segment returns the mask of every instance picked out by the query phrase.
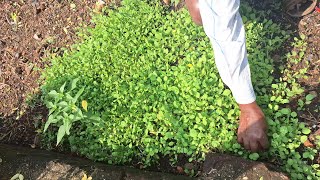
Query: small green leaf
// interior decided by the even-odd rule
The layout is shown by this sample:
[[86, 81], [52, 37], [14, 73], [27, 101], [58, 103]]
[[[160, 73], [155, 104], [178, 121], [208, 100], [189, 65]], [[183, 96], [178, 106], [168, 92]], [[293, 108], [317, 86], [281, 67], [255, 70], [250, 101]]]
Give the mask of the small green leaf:
[[256, 160], [260, 157], [258, 153], [253, 153], [249, 155], [249, 158], [252, 160]]
[[291, 110], [288, 108], [283, 108], [282, 110], [281, 108], [281, 113], [286, 115], [289, 114], [290, 114]]
[[291, 117], [297, 117], [297, 113], [296, 112], [292, 112], [291, 115]]
[[57, 136], [57, 142], [56, 146], [60, 143], [66, 132], [66, 129], [64, 125], [61, 125], [59, 128]]
[[190, 131], [190, 136], [192, 137], [196, 137], [198, 134], [196, 130], [192, 129]]
[[287, 162], [288, 165], [293, 165], [294, 163], [295, 162], [291, 159], [288, 159]]
[[284, 126], [280, 128], [280, 131], [282, 135], [285, 135], [288, 131], [286, 126]]
[[90, 116], [90, 119], [96, 121], [100, 121], [102, 119], [98, 116]]
[[308, 137], [304, 135], [305, 136], [302, 136], [301, 135], [300, 140], [303, 144], [306, 140], [307, 142]]
[[55, 98], [59, 96], [58, 95], [57, 91], [53, 90], [48, 93], [49, 97]]
[[311, 130], [308, 128], [303, 128], [302, 131], [303, 134], [307, 135], [311, 133]]
[[44, 132], [45, 132], [51, 123], [55, 123], [58, 122], [58, 119], [54, 118], [53, 114], [52, 116], [51, 114], [48, 118], [47, 122], [45, 123]]
[[68, 135], [70, 135], [70, 130], [71, 126], [70, 121], [66, 121], [64, 124], [66, 133]]
[[75, 103], [83, 92], [84, 91], [84, 87], [82, 87], [77, 93], [73, 99], [73, 103]]
[[306, 101], [310, 101], [314, 99], [316, 97], [312, 94], [308, 94], [306, 97]]
[[50, 109], [54, 107], [54, 106], [53, 102], [47, 102], [46, 105], [46, 107]]
[[160, 112], [157, 114], [157, 119], [161, 120], [164, 116], [163, 112], [162, 111], [158, 111]]
[[56, 105], [63, 107], [63, 108], [68, 106], [68, 103], [64, 101], [60, 102]]
[[228, 89], [226, 89], [223, 91], [223, 95], [226, 96], [230, 95], [231, 93], [232, 92]]
[[79, 79], [80, 78], [75, 78], [77, 79], [73, 79], [71, 83], [71, 87], [70, 90], [72, 90], [76, 88], [77, 83]]
[[66, 87], [66, 82], [59, 88], [61, 89], [59, 89], [62, 94], [64, 91], [65, 85]]

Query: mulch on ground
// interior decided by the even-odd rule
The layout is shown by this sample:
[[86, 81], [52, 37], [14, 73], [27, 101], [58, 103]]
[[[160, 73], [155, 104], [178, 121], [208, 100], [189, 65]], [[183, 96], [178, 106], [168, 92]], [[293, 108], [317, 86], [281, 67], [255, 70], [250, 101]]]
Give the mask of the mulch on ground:
[[[316, 125], [319, 130], [320, 126], [319, 127], [320, 120], [320, 112], [315, 111], [317, 107], [320, 110], [320, 51], [320, 12], [314, 11], [313, 13], [306, 16], [302, 18], [298, 25], [298, 31], [303, 34], [307, 36], [307, 46], [305, 55], [304, 60], [308, 62], [310, 66], [307, 73], [308, 77], [307, 79], [302, 79], [304, 78], [299, 79], [299, 83], [303, 85], [308, 93], [312, 94], [317, 95], [316, 100], [314, 100], [312, 104], [307, 107], [305, 113], [301, 114], [301, 118], [303, 118], [307, 123], [309, 120], [309, 125], [314, 127]], [[299, 71], [299, 67], [295, 67], [294, 70]], [[315, 129], [317, 128], [312, 128]]]
[[[90, 24], [90, 15], [96, 2], [95, 0], [86, 1], [78, 0], [72, 1], [71, 5], [69, 1], [52, 0], [46, 1], [29, 0], [31, 1], [17, 1], [0, 1], [0, 78], [0, 141], [18, 144], [33, 144], [36, 128], [34, 122], [45, 120], [46, 109], [42, 107], [35, 108], [28, 106], [26, 102], [34, 98], [30, 95], [39, 93], [39, 84], [38, 80], [41, 72], [40, 70], [46, 66], [43, 60], [51, 53], [61, 53], [61, 47], [67, 47], [72, 44], [77, 40], [76, 29], [82, 23]], [[38, 106], [37, 102], [28, 102], [34, 106]]]

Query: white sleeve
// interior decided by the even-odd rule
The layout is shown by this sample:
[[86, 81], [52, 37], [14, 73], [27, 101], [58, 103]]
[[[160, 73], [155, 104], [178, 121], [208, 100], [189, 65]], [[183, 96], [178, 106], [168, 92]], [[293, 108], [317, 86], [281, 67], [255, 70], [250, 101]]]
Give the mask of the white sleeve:
[[254, 102], [256, 98], [251, 82], [250, 69], [247, 56], [245, 40], [245, 32], [242, 20], [239, 11], [240, 0], [199, 0], [199, 7], [204, 29], [212, 44], [214, 51], [216, 65], [223, 82], [230, 88], [235, 99], [240, 104], [248, 104]]

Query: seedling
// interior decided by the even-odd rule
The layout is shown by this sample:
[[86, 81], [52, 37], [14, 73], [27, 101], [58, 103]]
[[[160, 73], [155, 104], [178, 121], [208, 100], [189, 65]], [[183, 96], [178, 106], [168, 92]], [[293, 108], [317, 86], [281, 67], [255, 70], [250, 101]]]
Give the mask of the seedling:
[[312, 100], [316, 97], [312, 94], [308, 94], [306, 97], [306, 104], [311, 104]]
[[[77, 121], [82, 120], [86, 118], [96, 120], [96, 117], [91, 117], [87, 115], [83, 114], [82, 109], [77, 106], [78, 98], [83, 94], [84, 88], [79, 89], [77, 93], [72, 97], [72, 91], [76, 88], [76, 84], [79, 79], [74, 79], [70, 85], [70, 89], [67, 91], [65, 91], [66, 82], [58, 89], [60, 91], [52, 90], [48, 93], [48, 97], [45, 99], [45, 103], [49, 111], [49, 116], [47, 121], [44, 127], [44, 132], [46, 132], [50, 124], [56, 124], [60, 125], [57, 135], [57, 142], [56, 144], [57, 146], [65, 135], [70, 135], [70, 130], [73, 124]], [[87, 111], [87, 103], [84, 99], [82, 102], [82, 106], [85, 111]]]
[[17, 31], [18, 28], [22, 26], [22, 25], [21, 21], [20, 23], [19, 14], [15, 12], [10, 14], [11, 21], [8, 22], [13, 26], [13, 30], [16, 31]]

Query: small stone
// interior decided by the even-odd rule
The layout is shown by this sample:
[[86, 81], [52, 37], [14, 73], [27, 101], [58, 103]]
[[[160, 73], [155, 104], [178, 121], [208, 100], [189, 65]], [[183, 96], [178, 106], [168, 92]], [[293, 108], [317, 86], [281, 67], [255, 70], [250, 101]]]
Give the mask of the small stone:
[[77, 6], [73, 3], [71, 3], [70, 6], [71, 9], [75, 9], [76, 7]]
[[41, 40], [40, 35], [39, 36], [36, 32], [36, 34], [34, 34], [33, 38], [36, 40], [40, 41]]
[[248, 180], [248, 177], [244, 177], [241, 179], [245, 180]]
[[179, 174], [183, 174], [184, 172], [183, 168], [181, 166], [177, 166], [177, 171]]
[[21, 55], [21, 53], [15, 53], [15, 58], [19, 58]]
[[170, 5], [171, 4], [171, 0], [163, 0], [163, 1], [166, 5]]

